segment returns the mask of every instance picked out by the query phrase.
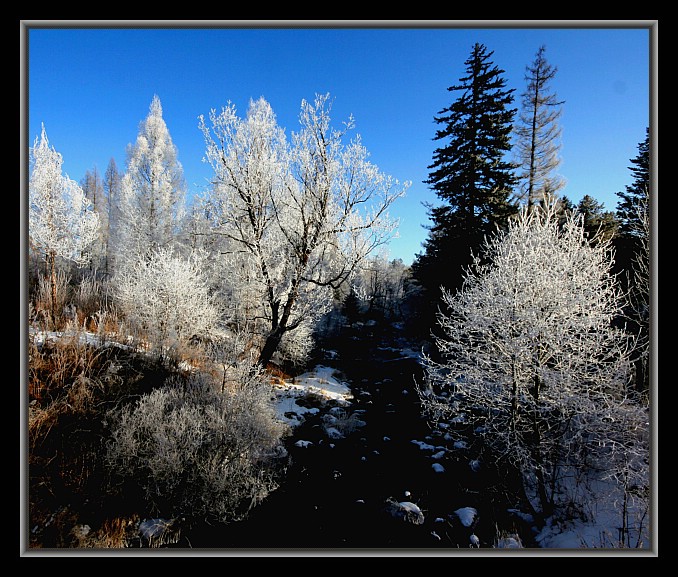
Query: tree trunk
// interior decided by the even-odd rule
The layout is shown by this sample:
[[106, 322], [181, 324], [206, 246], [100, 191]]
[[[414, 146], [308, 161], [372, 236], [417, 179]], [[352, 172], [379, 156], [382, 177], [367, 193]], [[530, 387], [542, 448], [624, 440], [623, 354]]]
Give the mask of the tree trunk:
[[50, 275], [51, 303], [51, 316], [52, 328], [56, 330], [57, 322], [57, 289], [56, 266], [55, 262], [56, 258], [54, 252], [48, 252], [48, 263]]
[[534, 403], [534, 407], [532, 413], [532, 422], [533, 436], [531, 452], [535, 465], [535, 474], [537, 482], [537, 493], [544, 518], [550, 516], [551, 512], [551, 503], [547, 496], [546, 485], [543, 469], [544, 464], [543, 459], [541, 443], [541, 425], [537, 407], [540, 395], [541, 383], [538, 373], [535, 371], [532, 393]]
[[284, 334], [288, 329], [288, 325], [290, 317], [298, 296], [299, 276], [293, 282], [293, 286], [283, 308], [282, 313], [278, 319], [279, 303], [275, 303], [275, 307], [272, 306], [273, 317], [272, 320], [272, 329], [267, 338], [258, 360], [258, 364], [265, 368], [278, 348], [280, 344]]
[[278, 327], [269, 333], [258, 360], [258, 364], [263, 367], [266, 367], [271, 360], [273, 355], [278, 348], [282, 339], [284, 332], [284, 328], [279, 324]]
[[535, 451], [533, 453], [533, 457], [537, 465], [535, 472], [537, 483], [537, 493], [539, 498], [542, 514], [544, 519], [549, 517], [552, 513], [552, 504], [547, 495], [546, 486], [543, 470], [543, 459], [539, 447], [535, 447]]

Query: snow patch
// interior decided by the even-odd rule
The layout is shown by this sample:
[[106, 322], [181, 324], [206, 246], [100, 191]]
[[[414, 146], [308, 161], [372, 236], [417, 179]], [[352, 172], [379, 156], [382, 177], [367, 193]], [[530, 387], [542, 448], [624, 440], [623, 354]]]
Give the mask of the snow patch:
[[464, 526], [468, 527], [472, 526], [476, 518], [477, 514], [477, 510], [472, 507], [465, 507], [458, 509], [454, 512], [459, 518], [461, 522]]
[[300, 405], [297, 401], [309, 395], [316, 395], [325, 400], [337, 402], [342, 405], [349, 405], [353, 397], [348, 385], [335, 377], [337, 370], [319, 364], [313, 369], [290, 380], [284, 380], [274, 384], [276, 411], [279, 419], [284, 421], [294, 428], [304, 421], [304, 415], [308, 413], [315, 414], [320, 410], [315, 407], [311, 408]]

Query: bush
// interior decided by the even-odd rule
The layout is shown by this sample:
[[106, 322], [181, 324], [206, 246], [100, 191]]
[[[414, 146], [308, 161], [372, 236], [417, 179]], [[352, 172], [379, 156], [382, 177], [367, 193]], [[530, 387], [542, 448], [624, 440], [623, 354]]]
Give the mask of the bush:
[[154, 511], [165, 516], [182, 516], [227, 522], [243, 518], [249, 509], [261, 501], [275, 488], [275, 457], [283, 453], [281, 441], [286, 426], [276, 419], [271, 402], [271, 389], [255, 371], [236, 388], [230, 387], [222, 392], [203, 377], [192, 374], [187, 382], [173, 381], [141, 398], [137, 405], [120, 410], [108, 446], [107, 461], [113, 472], [126, 481], [133, 480], [145, 493], [145, 498]]
[[121, 311], [135, 334], [146, 334], [152, 351], [162, 359], [176, 360], [182, 357], [185, 348], [193, 339], [207, 337], [220, 322], [221, 313], [216, 299], [204, 277], [205, 254], [197, 251], [185, 258], [175, 253], [173, 249], [156, 249], [145, 259], [139, 260], [119, 272], [113, 282], [115, 294]]

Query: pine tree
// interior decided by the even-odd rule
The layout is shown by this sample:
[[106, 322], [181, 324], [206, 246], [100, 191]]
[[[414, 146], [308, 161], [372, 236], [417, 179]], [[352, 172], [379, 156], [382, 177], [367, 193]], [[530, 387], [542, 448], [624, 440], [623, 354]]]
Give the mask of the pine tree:
[[636, 386], [642, 390], [649, 390], [649, 331], [650, 303], [650, 204], [649, 200], [650, 178], [650, 159], [649, 128], [647, 128], [645, 139], [638, 144], [638, 155], [629, 161], [633, 164], [629, 168], [634, 178], [632, 184], [627, 186], [625, 192], [617, 192], [620, 199], [617, 205], [617, 215], [619, 222], [619, 234], [615, 241], [619, 271], [622, 279], [627, 283], [631, 306], [627, 313], [638, 338], [634, 359], [636, 367]]
[[560, 176], [553, 174], [561, 162], [559, 156], [561, 130], [557, 122], [562, 112], [559, 107], [564, 102], [558, 100], [554, 94], [549, 91], [549, 84], [556, 75], [557, 69], [549, 64], [544, 55], [545, 47], [541, 45], [532, 65], [527, 67], [526, 80], [528, 84], [522, 96], [522, 106], [518, 124], [515, 130], [517, 138], [516, 148], [521, 170], [519, 176], [521, 184], [518, 198], [529, 206], [537, 205], [545, 193], [552, 194], [563, 188], [565, 182]]
[[360, 305], [359, 300], [352, 286], [342, 304], [342, 312], [349, 326], [352, 327], [358, 319], [360, 315]]
[[604, 207], [603, 203], [599, 202], [589, 195], [584, 195], [577, 206], [577, 210], [582, 216], [584, 230], [588, 238], [595, 242], [602, 240], [611, 240], [616, 234], [618, 227], [618, 222], [612, 212], [608, 211], [604, 211]]
[[646, 135], [644, 140], [638, 144], [638, 155], [629, 161], [633, 164], [629, 168], [634, 177], [633, 184], [627, 185], [625, 191], [616, 193], [620, 199], [617, 205], [617, 215], [620, 222], [620, 233], [626, 236], [635, 237], [642, 228], [642, 220], [638, 210], [639, 206], [646, 208], [648, 204], [648, 200], [650, 181], [650, 165], [649, 128], [646, 128]]
[[459, 98], [435, 117], [435, 122], [441, 126], [434, 139], [445, 143], [435, 150], [427, 183], [441, 200], [441, 206], [428, 206], [431, 223], [428, 237], [424, 244], [425, 252], [416, 256], [412, 269], [414, 277], [428, 295], [428, 302], [437, 302], [441, 285], [452, 291], [460, 287], [464, 269], [471, 261], [471, 252], [480, 246], [485, 236], [504, 226], [517, 208], [509, 201], [516, 181], [513, 164], [504, 159], [511, 146], [510, 138], [516, 109], [511, 107], [514, 89], [507, 89], [503, 71], [490, 61], [492, 54], [484, 45], [476, 43], [470, 56], [465, 63], [467, 74], [447, 90], [460, 93]]

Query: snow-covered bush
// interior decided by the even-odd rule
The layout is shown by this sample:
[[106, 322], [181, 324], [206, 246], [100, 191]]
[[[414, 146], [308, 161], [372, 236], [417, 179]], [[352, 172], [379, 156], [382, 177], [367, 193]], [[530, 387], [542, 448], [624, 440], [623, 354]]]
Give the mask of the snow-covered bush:
[[281, 439], [287, 428], [276, 417], [271, 401], [271, 388], [260, 375], [249, 369], [241, 374], [250, 376], [236, 387], [232, 386], [223, 391], [200, 376], [194, 374], [187, 383], [171, 382], [143, 397], [135, 404], [114, 415], [115, 423], [107, 449], [107, 462], [113, 474], [136, 481], [142, 488], [149, 506], [165, 515], [211, 519], [226, 522], [244, 517], [248, 509], [266, 497], [275, 487], [275, 457], [283, 454]]
[[139, 259], [128, 267], [123, 267], [114, 280], [115, 293], [120, 309], [126, 317], [128, 323], [146, 336], [152, 350], [162, 358], [176, 358], [182, 349], [192, 338], [205, 336], [218, 326], [221, 316], [217, 300], [211, 290], [203, 272], [204, 253], [197, 251], [185, 258], [177, 254], [170, 248], [163, 248], [151, 252], [147, 258]]

